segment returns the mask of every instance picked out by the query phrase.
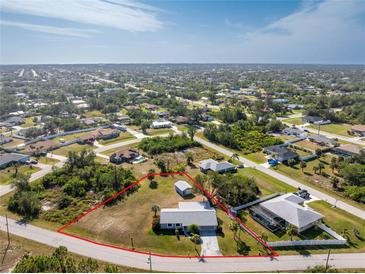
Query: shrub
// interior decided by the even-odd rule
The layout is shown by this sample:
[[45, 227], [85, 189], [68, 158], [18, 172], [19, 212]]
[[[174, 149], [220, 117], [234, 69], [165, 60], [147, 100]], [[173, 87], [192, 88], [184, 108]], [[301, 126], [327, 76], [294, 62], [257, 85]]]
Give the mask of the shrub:
[[197, 224], [192, 224], [188, 227], [188, 231], [191, 235], [195, 234], [199, 235], [200, 234], [199, 227]]

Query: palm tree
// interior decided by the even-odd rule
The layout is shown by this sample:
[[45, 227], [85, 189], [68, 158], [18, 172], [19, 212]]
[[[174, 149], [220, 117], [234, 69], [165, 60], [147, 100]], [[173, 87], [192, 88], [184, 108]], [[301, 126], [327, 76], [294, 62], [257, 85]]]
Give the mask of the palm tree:
[[191, 152], [188, 152], [185, 154], [187, 165], [191, 165], [194, 160], [193, 155]]
[[160, 206], [157, 204], [156, 204], [151, 207], [151, 211], [155, 212], [154, 213], [154, 217], [157, 217], [157, 212], [160, 211]]
[[349, 230], [345, 228], [341, 233], [342, 236], [347, 240], [349, 240], [350, 236]]
[[323, 163], [321, 161], [318, 165], [319, 170], [319, 174], [321, 174], [322, 169], [326, 168], [325, 167]]
[[308, 166], [307, 165], [306, 162], [302, 161], [301, 160], [300, 165], [302, 172], [304, 172], [304, 168]]
[[196, 131], [197, 131], [195, 127], [191, 126], [190, 125], [187, 129], [187, 132], [190, 137], [191, 141], [193, 141]]
[[331, 160], [330, 166], [332, 170], [332, 174], [333, 173], [335, 168], [337, 168], [337, 160], [334, 156]]
[[337, 188], [339, 181], [339, 180], [336, 176], [332, 176], [331, 179], [332, 186], [334, 189], [338, 189]]
[[230, 158], [233, 159], [235, 159], [239, 161], [239, 155], [237, 153], [233, 153]]
[[297, 229], [294, 225], [290, 224], [287, 228], [287, 233], [290, 237], [291, 241], [293, 240], [293, 236], [297, 235], [298, 233]]
[[316, 172], [320, 169], [316, 166], [313, 166], [313, 170], [316, 175], [318, 173]]

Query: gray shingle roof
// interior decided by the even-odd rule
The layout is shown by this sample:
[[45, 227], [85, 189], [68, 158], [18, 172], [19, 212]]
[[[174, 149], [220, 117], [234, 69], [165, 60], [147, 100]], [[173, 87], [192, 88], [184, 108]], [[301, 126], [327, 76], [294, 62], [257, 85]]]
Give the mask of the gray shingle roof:
[[16, 162], [24, 158], [25, 158], [29, 157], [26, 155], [14, 153], [9, 153], [1, 155], [0, 156], [0, 166], [13, 162]]
[[199, 165], [202, 169], [215, 171], [217, 172], [235, 167], [234, 165], [228, 162], [218, 162], [212, 159], [208, 159], [200, 161]]

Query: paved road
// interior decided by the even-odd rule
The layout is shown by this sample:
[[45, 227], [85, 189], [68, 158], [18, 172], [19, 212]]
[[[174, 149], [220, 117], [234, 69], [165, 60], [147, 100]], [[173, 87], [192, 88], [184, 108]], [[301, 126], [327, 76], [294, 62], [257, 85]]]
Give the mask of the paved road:
[[[307, 189], [310, 194], [327, 202], [332, 205], [336, 205], [336, 207], [340, 208], [356, 216], [365, 220], [365, 211], [346, 203], [336, 199], [329, 195], [310, 187], [299, 182], [291, 178], [281, 174], [271, 169], [265, 167], [259, 164], [253, 162], [243, 157], [239, 157], [239, 161], [241, 161], [246, 167], [250, 167], [255, 168], [260, 171], [269, 175], [283, 182], [296, 188], [300, 187]], [[230, 157], [233, 153], [227, 149], [221, 147], [203, 139], [196, 136], [195, 135], [194, 139], [202, 144]]]
[[[156, 271], [177, 272], [251, 272], [269, 271], [273, 272], [277, 270], [285, 271], [296, 270], [302, 270], [315, 265], [324, 265], [326, 260], [327, 254], [303, 256], [300, 255], [290, 256], [281, 256], [273, 258], [210, 258], [206, 259], [202, 262], [195, 258], [169, 258], [152, 256], [152, 269]], [[66, 236], [62, 234], [37, 227], [36, 226], [19, 224], [15, 220], [9, 219], [9, 227], [10, 233], [54, 247], [63, 246], [67, 247], [70, 252], [116, 264], [148, 270], [149, 266], [147, 262], [148, 255], [140, 254], [97, 245], [78, 239]], [[334, 254], [330, 256], [329, 264], [337, 268], [365, 268], [365, 253], [354, 253], [352, 254]], [[5, 218], [0, 216], [0, 230], [6, 231]]]

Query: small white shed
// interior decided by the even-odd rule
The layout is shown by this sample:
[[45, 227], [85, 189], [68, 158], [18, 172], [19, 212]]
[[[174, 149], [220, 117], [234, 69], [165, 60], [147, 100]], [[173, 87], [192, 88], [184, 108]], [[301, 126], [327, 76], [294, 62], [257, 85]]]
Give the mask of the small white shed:
[[178, 193], [183, 197], [187, 196], [192, 194], [192, 186], [185, 181], [181, 180], [180, 180], [175, 183], [175, 188], [177, 192]]

